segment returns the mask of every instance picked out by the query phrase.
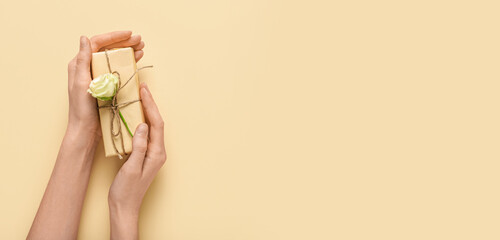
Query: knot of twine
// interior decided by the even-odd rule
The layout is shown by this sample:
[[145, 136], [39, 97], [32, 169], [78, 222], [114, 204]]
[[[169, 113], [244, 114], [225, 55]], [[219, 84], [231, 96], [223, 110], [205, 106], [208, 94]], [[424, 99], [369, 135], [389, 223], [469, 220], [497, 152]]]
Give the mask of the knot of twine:
[[[109, 108], [111, 113], [110, 124], [110, 130], [114, 149], [120, 159], [124, 159], [123, 158], [122, 154], [126, 156], [128, 154], [125, 152], [124, 141], [123, 136], [121, 128], [121, 122], [118, 116], [122, 116], [122, 120], [127, 128], [128, 130], [128, 126], [120, 112], [120, 109], [133, 103], [141, 101], [141, 99], [133, 100], [120, 103], [117, 102], [117, 96], [121, 89], [125, 87], [141, 69], [154, 67], [152, 66], [145, 66], [137, 69], [122, 86], [120, 73], [117, 71], [112, 71], [108, 54], [106, 49], [105, 54], [109, 73], [116, 74], [118, 78], [118, 86], [116, 90], [115, 94], [111, 100], [109, 105], [99, 106], [99, 108]], [[116, 145], [115, 140], [116, 137], [120, 137], [122, 153], [119, 151]], [[115, 130], [114, 126], [115, 118], [116, 120], [117, 130]]]

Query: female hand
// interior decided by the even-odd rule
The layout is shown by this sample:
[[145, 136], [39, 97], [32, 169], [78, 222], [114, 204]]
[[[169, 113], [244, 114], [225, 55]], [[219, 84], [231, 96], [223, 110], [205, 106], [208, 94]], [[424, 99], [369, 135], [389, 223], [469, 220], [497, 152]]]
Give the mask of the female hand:
[[149, 123], [149, 130], [147, 124], [143, 123], [138, 126], [133, 137], [133, 149], [131, 155], [118, 172], [111, 186], [108, 198], [110, 211], [111, 227], [111, 239], [138, 239], [138, 232], [137, 227], [140, 207], [142, 203], [142, 199], [157, 173], [166, 160], [166, 155], [164, 143], [164, 123], [150, 92], [146, 84], [142, 83], [140, 89], [141, 98], [147, 122]]
[[91, 80], [90, 68], [91, 54], [103, 48], [124, 47], [132, 46], [135, 50], [135, 56], [138, 61], [143, 55], [142, 49], [145, 45], [140, 40], [140, 36], [132, 36], [130, 31], [108, 33], [96, 36], [90, 40], [82, 35], [80, 42], [80, 51], [74, 59], [68, 64], [69, 119], [67, 132], [64, 138], [50, 179], [29, 233], [27, 239], [76, 239], [80, 220], [81, 212], [87, 188], [95, 152], [100, 133], [96, 101], [86, 91]]
[[76, 131], [78, 136], [82, 137], [87, 136], [98, 139], [101, 134], [96, 101], [87, 91], [89, 85], [91, 81], [90, 65], [93, 52], [101, 50], [122, 47], [132, 47], [135, 51], [135, 55], [136, 61], [140, 60], [145, 53], [141, 50], [145, 47], [140, 35], [132, 35], [132, 31], [117, 31], [94, 36], [90, 40], [83, 35], [80, 39], [80, 52], [68, 63], [68, 83], [69, 105], [69, 113], [68, 130], [72, 131]]

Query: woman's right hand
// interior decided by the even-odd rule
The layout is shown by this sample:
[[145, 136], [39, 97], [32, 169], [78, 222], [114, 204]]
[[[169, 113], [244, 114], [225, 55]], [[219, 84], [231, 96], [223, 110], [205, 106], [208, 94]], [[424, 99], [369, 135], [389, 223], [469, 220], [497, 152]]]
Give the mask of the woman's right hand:
[[138, 239], [138, 224], [139, 212], [143, 198], [146, 192], [159, 170], [166, 161], [166, 155], [164, 141], [164, 123], [158, 109], [146, 84], [142, 83], [140, 89], [140, 93], [143, 107], [148, 125], [144, 122], [138, 126], [133, 137], [133, 147], [131, 155], [118, 172], [111, 186], [109, 193], [108, 200], [110, 212], [111, 228], [111, 239]]

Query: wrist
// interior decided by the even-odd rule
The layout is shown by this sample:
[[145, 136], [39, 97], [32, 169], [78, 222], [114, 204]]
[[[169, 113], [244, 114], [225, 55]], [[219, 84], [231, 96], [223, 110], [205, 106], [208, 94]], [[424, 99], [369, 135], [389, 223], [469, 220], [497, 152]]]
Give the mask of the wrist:
[[[95, 133], [93, 133], [87, 129], [82, 128], [75, 125], [68, 124], [62, 143], [60, 151], [60, 155], [61, 154], [69, 156], [61, 159], [68, 159], [72, 162], [92, 163], [94, 158], [94, 154], [100, 139]], [[83, 165], [87, 170], [90, 168], [91, 164]]]
[[139, 211], [132, 209], [125, 208], [116, 204], [109, 202], [110, 224], [111, 239], [121, 239], [119, 240], [128, 239], [138, 239], [138, 229]]
[[126, 205], [118, 203], [118, 202], [108, 198], [108, 204], [110, 212], [110, 214], [115, 214], [113, 215], [118, 216], [126, 218], [137, 218], [138, 220], [140, 209], [140, 207], [133, 207]]
[[99, 126], [95, 127], [90, 127], [80, 123], [69, 122], [67, 127], [65, 135], [65, 139], [71, 140], [75, 140], [78, 142], [83, 143], [82, 146], [85, 147], [96, 147], [99, 142], [101, 138], [101, 132]]

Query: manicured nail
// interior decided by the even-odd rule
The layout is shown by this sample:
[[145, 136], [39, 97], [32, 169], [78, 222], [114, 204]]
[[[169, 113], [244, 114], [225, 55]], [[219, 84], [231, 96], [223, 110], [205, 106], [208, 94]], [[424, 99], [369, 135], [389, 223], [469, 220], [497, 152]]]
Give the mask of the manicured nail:
[[130, 37], [130, 41], [136, 42], [136, 41], [140, 42], [141, 40], [141, 36], [139, 35], [133, 35]]
[[86, 47], [87, 43], [87, 37], [82, 35], [80, 38], [80, 48], [82, 49]]
[[147, 133], [147, 124], [143, 123], [141, 123], [137, 128], [136, 132], [136, 136], [137, 134], [142, 135], [146, 135]]
[[144, 82], [142, 84], [141, 82], [142, 88], [145, 94], [150, 94], [147, 84]]

